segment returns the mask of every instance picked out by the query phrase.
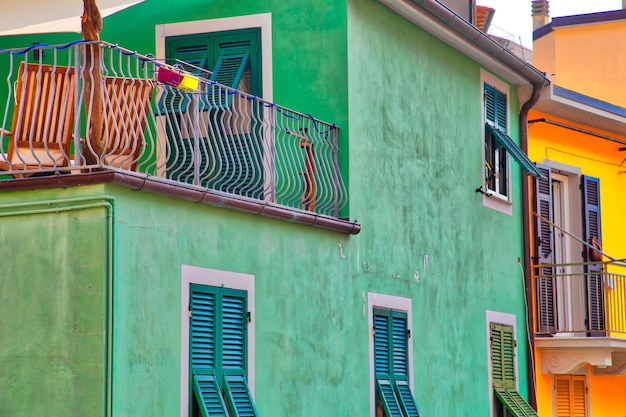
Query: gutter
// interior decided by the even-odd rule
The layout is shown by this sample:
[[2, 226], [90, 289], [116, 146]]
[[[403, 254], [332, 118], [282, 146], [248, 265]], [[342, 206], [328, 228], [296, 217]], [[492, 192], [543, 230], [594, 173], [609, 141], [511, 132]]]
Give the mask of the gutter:
[[22, 191], [61, 188], [111, 183], [136, 191], [144, 191], [206, 205], [225, 208], [260, 216], [338, 232], [351, 235], [359, 234], [362, 226], [356, 222], [331, 217], [307, 211], [271, 204], [261, 201], [210, 190], [193, 188], [178, 184], [176, 185], [153, 179], [108, 170], [96, 172], [65, 175], [58, 175], [4, 180], [0, 181], [0, 192]]
[[[442, 4], [435, 0], [378, 0], [443, 41], [518, 87], [518, 94], [523, 102], [520, 87], [532, 88], [528, 98], [522, 106], [519, 114], [520, 136], [520, 147], [524, 153], [528, 154], [528, 112], [538, 102], [542, 89], [551, 83], [541, 72], [493, 40], [487, 35]], [[534, 360], [534, 312], [532, 306], [532, 288], [530, 240], [530, 204], [529, 183], [527, 175], [523, 172], [521, 177], [522, 187], [523, 262], [524, 269], [524, 287], [526, 304], [527, 340], [527, 375], [529, 386], [529, 403], [536, 411], [537, 405]]]
[[[532, 275], [530, 223], [530, 194], [528, 176], [522, 171], [521, 181], [522, 191], [522, 216], [523, 238], [523, 265], [525, 300], [526, 304], [527, 342], [527, 375], [529, 386], [529, 403], [537, 412], [536, 382], [534, 352], [535, 343], [534, 326], [533, 294]], [[524, 153], [528, 154], [528, 114], [531, 108], [536, 104], [540, 97], [543, 85], [537, 84], [533, 86], [533, 91], [530, 99], [524, 103], [521, 109], [519, 117], [520, 139], [520, 147]]]

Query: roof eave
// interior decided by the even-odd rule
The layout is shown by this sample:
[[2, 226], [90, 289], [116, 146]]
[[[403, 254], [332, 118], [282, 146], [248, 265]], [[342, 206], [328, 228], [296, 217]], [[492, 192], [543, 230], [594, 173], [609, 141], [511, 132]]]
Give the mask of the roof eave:
[[434, 0], [379, 0], [379, 1], [441, 40], [495, 73], [507, 81], [518, 87], [543, 87], [549, 84], [549, 81], [544, 75], [531, 65], [516, 56], [510, 51], [494, 41], [487, 35], [440, 3]]

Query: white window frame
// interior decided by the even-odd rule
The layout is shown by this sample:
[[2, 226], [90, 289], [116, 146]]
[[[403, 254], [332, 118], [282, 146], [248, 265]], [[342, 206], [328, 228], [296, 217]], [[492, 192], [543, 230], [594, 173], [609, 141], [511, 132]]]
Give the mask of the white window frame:
[[506, 164], [507, 172], [507, 196], [501, 194], [488, 189], [485, 180], [485, 168], [486, 164], [485, 153], [485, 144], [486, 138], [485, 125], [486, 121], [484, 95], [484, 88], [485, 84], [489, 84], [505, 95], [506, 93], [507, 103], [507, 134], [510, 134], [510, 121], [511, 117], [510, 96], [510, 86], [505, 82], [482, 68], [480, 71], [480, 92], [481, 114], [481, 132], [482, 138], [481, 145], [481, 157], [482, 161], [481, 168], [481, 182], [484, 192], [482, 196], [482, 201], [484, 206], [512, 216], [512, 205], [513, 203], [512, 196], [511, 165], [510, 156], [507, 152]]
[[[407, 328], [412, 336], [412, 299], [403, 297], [368, 292], [368, 333], [370, 381], [370, 416], [375, 417], [376, 410], [375, 405], [376, 392], [375, 387], [374, 353], [373, 328], [374, 324], [373, 319], [373, 312], [375, 308], [386, 309], [390, 309], [403, 312], [407, 314]], [[413, 354], [412, 337], [408, 337], [408, 363], [409, 385], [414, 396], [415, 395], [413, 377]]]
[[[514, 314], [486, 310], [486, 338], [487, 354], [488, 376], [489, 404], [489, 416], [494, 417], [493, 403], [494, 405], [494, 393], [492, 377], [492, 361], [490, 343], [491, 324], [499, 324], [513, 327], [513, 335], [515, 340], [518, 340], [516, 322], [516, 315]], [[515, 366], [515, 371], [516, 389], [519, 393], [519, 381], [518, 374], [519, 370], [518, 361], [518, 354], [517, 343], [514, 348]]]
[[156, 28], [156, 56], [158, 60], [164, 60], [166, 55], [165, 50], [165, 37], [236, 30], [245, 29], [259, 28], [261, 32], [261, 52], [262, 66], [261, 70], [263, 97], [266, 101], [273, 102], [272, 51], [272, 17], [271, 13], [258, 14], [232, 17], [191, 21], [157, 25]]
[[247, 307], [250, 314], [250, 318], [247, 328], [247, 380], [252, 397], [254, 398], [255, 388], [255, 279], [253, 275], [217, 270], [186, 265], [182, 265], [181, 294], [181, 350], [180, 417], [188, 417], [190, 390], [189, 382], [190, 362], [189, 353], [190, 323], [189, 314], [190, 292], [190, 285], [194, 284], [243, 290], [247, 292]]

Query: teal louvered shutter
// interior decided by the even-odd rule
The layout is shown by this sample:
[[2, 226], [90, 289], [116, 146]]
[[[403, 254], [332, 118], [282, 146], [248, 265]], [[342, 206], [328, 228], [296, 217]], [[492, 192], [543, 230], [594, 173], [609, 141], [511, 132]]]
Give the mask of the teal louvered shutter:
[[552, 195], [552, 187], [551, 166], [536, 164], [543, 177], [536, 177], [534, 186], [535, 196], [535, 212], [545, 220], [535, 217], [535, 247], [538, 263], [543, 265], [540, 272], [542, 276], [536, 281], [538, 320], [539, 333], [554, 333], [556, 329], [555, 313], [556, 305], [555, 282], [555, 266], [554, 237], [551, 224], [548, 222], [553, 222]]
[[393, 365], [393, 370], [394, 380], [402, 379], [403, 380], [408, 380], [408, 340], [407, 319], [407, 315], [404, 313], [393, 311], [391, 313], [391, 327], [392, 343]]
[[484, 103], [485, 121], [495, 126], [496, 126], [496, 104], [495, 106], [496, 99], [496, 95], [497, 91], [491, 86], [485, 83], [484, 88]]
[[408, 342], [407, 319], [406, 313], [388, 310], [375, 309], [373, 319], [374, 323], [374, 369], [375, 373], [377, 398], [380, 402], [386, 416], [391, 417], [399, 416], [412, 417], [416, 415], [417, 409], [415, 402], [408, 385]]
[[378, 396], [378, 398], [382, 405], [384, 413], [386, 417], [403, 417], [403, 415], [395, 393], [390, 381], [385, 379], [378, 379], [376, 382], [376, 389]]
[[384, 310], [374, 310], [374, 363], [376, 378], [391, 380], [390, 363], [390, 353], [389, 355], [390, 345], [389, 329], [390, 321], [389, 312]]
[[193, 389], [197, 402], [200, 406], [200, 410], [203, 417], [227, 417], [225, 405], [221, 393], [220, 387], [215, 375], [199, 374], [193, 373]]
[[247, 317], [247, 304], [246, 295], [244, 291], [233, 290], [225, 288], [222, 291], [222, 365], [224, 370], [235, 370], [246, 371], [246, 359]]
[[233, 55], [224, 54], [219, 57], [210, 79], [223, 85], [233, 88], [237, 88], [245, 70], [249, 57], [249, 53], [245, 53], [231, 54]]
[[246, 380], [247, 356], [247, 325], [248, 321], [247, 308], [247, 299], [245, 291], [222, 288], [222, 366], [224, 377], [224, 384], [227, 400], [233, 417], [254, 417], [258, 415]]
[[206, 416], [222, 415], [226, 414], [219, 383], [215, 376], [217, 372], [217, 365], [219, 361], [218, 345], [219, 331], [219, 295], [216, 288], [191, 284], [190, 308], [191, 314], [190, 337], [191, 365], [193, 390], [202, 414]]
[[252, 399], [246, 379], [242, 372], [240, 375], [232, 374], [226, 374], [224, 378], [225, 382], [226, 394], [231, 412], [231, 417], [257, 417], [258, 415], [256, 408]]
[[396, 393], [405, 416], [408, 417], [419, 417], [418, 408], [407, 381], [397, 380], [395, 383]]
[[495, 125], [502, 131], [506, 133], [507, 131], [507, 96], [499, 91], [495, 90], [496, 92], [495, 109], [496, 107], [496, 118]]
[[[605, 336], [604, 290], [602, 274], [603, 267], [602, 264], [585, 265], [585, 272], [587, 273], [588, 325], [588, 329], [592, 331], [591, 336]], [[584, 240], [590, 244], [595, 236], [601, 244], [602, 240], [600, 198], [600, 183], [598, 178], [583, 175], [581, 180]], [[591, 258], [592, 249], [586, 246], [583, 250], [583, 258], [585, 262], [593, 262]]]

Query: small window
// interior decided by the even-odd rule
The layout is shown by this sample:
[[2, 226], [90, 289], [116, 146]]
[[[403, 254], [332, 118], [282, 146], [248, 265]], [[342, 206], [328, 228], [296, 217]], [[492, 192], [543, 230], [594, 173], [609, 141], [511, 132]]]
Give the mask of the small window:
[[374, 309], [373, 323], [374, 351], [374, 365], [376, 384], [376, 417], [419, 417], [417, 406], [409, 385], [409, 374], [408, 343], [409, 333], [406, 313], [392, 310]]
[[492, 386], [494, 394], [494, 417], [537, 417], [536, 412], [517, 391], [516, 370], [516, 341], [514, 337], [514, 327], [495, 323], [490, 323], [490, 349]]
[[484, 84], [485, 144], [484, 154], [485, 164], [485, 187], [487, 191], [506, 200], [509, 200], [509, 171], [508, 152], [496, 136], [497, 131], [507, 134], [507, 115], [508, 111], [507, 106], [507, 95], [488, 84]]
[[554, 379], [555, 389], [555, 417], [588, 417], [587, 406], [587, 392], [586, 377], [583, 375], [555, 375]]
[[191, 402], [192, 406], [191, 415], [211, 416], [215, 415], [224, 416], [258, 416], [247, 382], [247, 326], [248, 322], [247, 299], [247, 292], [228, 288], [191, 284], [190, 309], [190, 351]]

